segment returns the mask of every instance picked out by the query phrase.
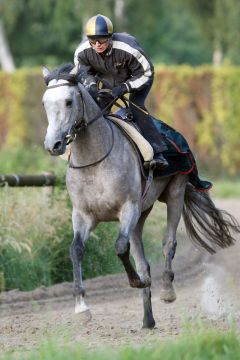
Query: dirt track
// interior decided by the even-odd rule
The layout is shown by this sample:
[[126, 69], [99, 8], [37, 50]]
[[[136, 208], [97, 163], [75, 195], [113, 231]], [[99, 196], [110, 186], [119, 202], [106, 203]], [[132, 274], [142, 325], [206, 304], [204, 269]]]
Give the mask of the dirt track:
[[[131, 289], [128, 285], [125, 274], [97, 278], [85, 282], [86, 294], [86, 301], [91, 310], [92, 318], [90, 322], [87, 317], [83, 318], [74, 314], [74, 303], [72, 295], [72, 285], [68, 283], [57, 285], [50, 288], [40, 288], [28, 293], [14, 291], [0, 294], [0, 351], [30, 349], [51, 338], [62, 344], [63, 342], [82, 343], [88, 348], [93, 348], [106, 345], [113, 347], [130, 344], [139, 345], [154, 343], [158, 339], [173, 339], [182, 333], [187, 323], [193, 323], [199, 319], [218, 329], [228, 329], [231, 315], [235, 318], [237, 327], [240, 332], [240, 305], [239, 301], [240, 291], [240, 244], [238, 243], [233, 247], [219, 252], [216, 256], [209, 256], [204, 252], [200, 252], [187, 241], [174, 261], [175, 283], [177, 299], [174, 303], [168, 304], [161, 302], [159, 298], [160, 286], [160, 268], [152, 268], [153, 284], [152, 288], [153, 302], [153, 311], [156, 322], [156, 328], [152, 330], [141, 330], [143, 310], [140, 290]], [[240, 220], [240, 200], [235, 200], [217, 201], [218, 206], [227, 210]]]

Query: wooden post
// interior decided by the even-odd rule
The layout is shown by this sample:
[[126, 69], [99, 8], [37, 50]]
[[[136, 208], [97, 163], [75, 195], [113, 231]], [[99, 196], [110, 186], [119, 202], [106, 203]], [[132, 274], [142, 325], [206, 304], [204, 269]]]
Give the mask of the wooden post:
[[0, 174], [0, 186], [3, 186], [2, 187], [7, 185], [13, 187], [33, 186], [37, 187], [48, 186], [54, 186], [56, 181], [56, 178], [54, 174], [50, 173], [44, 173], [46, 174], [34, 175], [19, 175], [15, 174], [3, 175]]

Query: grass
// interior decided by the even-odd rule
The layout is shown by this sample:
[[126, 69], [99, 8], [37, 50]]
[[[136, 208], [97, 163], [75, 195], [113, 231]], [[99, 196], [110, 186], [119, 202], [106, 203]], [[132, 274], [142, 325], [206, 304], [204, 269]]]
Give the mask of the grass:
[[[52, 190], [48, 188], [14, 188], [6, 187], [1, 189], [0, 198], [2, 209], [0, 215], [0, 290], [17, 288], [21, 290], [31, 290], [41, 285], [47, 286], [64, 281], [72, 281], [72, 266], [69, 254], [69, 249], [73, 236], [71, 217], [71, 208], [66, 190], [59, 189]], [[121, 271], [122, 267], [115, 253], [114, 245], [118, 230], [117, 224], [105, 223], [98, 226], [86, 244], [85, 254], [83, 262], [83, 272], [84, 278], [91, 278], [97, 276]]]
[[222, 178], [224, 179], [219, 179], [213, 180], [213, 187], [211, 191], [211, 192], [214, 197], [221, 198], [240, 198], [240, 178], [225, 178], [227, 179]]
[[[31, 290], [41, 285], [47, 286], [64, 281], [72, 281], [72, 266], [69, 254], [69, 249], [73, 236], [71, 218], [71, 208], [66, 191], [55, 189], [52, 193], [50, 188], [14, 188], [6, 187], [1, 189], [0, 196], [2, 207], [0, 214], [0, 290], [17, 288], [23, 290]], [[108, 274], [112, 274], [123, 271], [121, 264], [115, 253], [115, 243], [118, 233], [119, 223], [101, 223], [94, 231], [87, 242], [83, 262], [83, 275], [85, 279]], [[161, 247], [163, 236], [165, 232], [165, 209], [158, 203], [147, 221], [144, 236], [145, 251], [148, 260], [152, 263], [160, 262], [161, 256]]]
[[57, 177], [62, 180], [64, 178], [66, 167], [66, 162], [57, 157], [51, 157], [42, 147], [33, 145], [31, 146], [21, 146], [10, 148], [3, 148], [0, 152], [1, 174], [36, 174], [44, 172], [54, 172]]
[[53, 249], [61, 247], [62, 242], [71, 234], [71, 217], [70, 210], [66, 205], [66, 192], [62, 191], [61, 194], [51, 193], [51, 189], [47, 188], [21, 188], [23, 189], [5, 187], [1, 190], [0, 197], [2, 208], [0, 215], [0, 271], [4, 276], [5, 289], [17, 288], [24, 290], [30, 290], [40, 285], [51, 285], [53, 280], [52, 265], [57, 255]]
[[[60, 347], [54, 342], [45, 343], [36, 350], [25, 353], [19, 353], [17, 357], [20, 360], [28, 360], [32, 359], [37, 360], [63, 360], [68, 359], [75, 360], [88, 360], [92, 359], [99, 360], [146, 360], [158, 360], [160, 359], [169, 360], [235, 360], [240, 359], [240, 342], [238, 336], [233, 330], [226, 333], [219, 333], [215, 331], [205, 330], [206, 331], [191, 332], [181, 337], [176, 342], [170, 341], [162, 343], [156, 341], [154, 345], [142, 347], [141, 345], [133, 347], [122, 348], [115, 350], [108, 348], [102, 348], [97, 351], [92, 351], [84, 349], [81, 345], [63, 345]], [[0, 358], [2, 360], [12, 360], [16, 358], [14, 354], [3, 354]]]
[[[50, 188], [15, 188], [5, 187], [0, 190], [1, 211], [0, 216], [0, 290], [18, 288], [22, 290], [30, 290], [41, 285], [47, 286], [64, 281], [72, 281], [72, 266], [69, 255], [69, 247], [72, 240], [71, 208], [66, 189], [56, 187], [52, 193]], [[118, 223], [104, 223], [99, 225], [87, 242], [83, 263], [83, 272], [84, 278], [91, 278], [96, 276], [121, 272], [123, 268], [115, 254], [114, 246], [118, 231]], [[156, 203], [146, 222], [144, 230], [144, 244], [146, 256], [151, 265], [162, 262], [162, 241], [166, 231], [166, 208], [164, 204]], [[214, 181], [213, 196], [232, 196], [233, 191], [240, 190], [240, 184], [235, 180]], [[181, 224], [178, 229], [178, 239], [185, 233]]]

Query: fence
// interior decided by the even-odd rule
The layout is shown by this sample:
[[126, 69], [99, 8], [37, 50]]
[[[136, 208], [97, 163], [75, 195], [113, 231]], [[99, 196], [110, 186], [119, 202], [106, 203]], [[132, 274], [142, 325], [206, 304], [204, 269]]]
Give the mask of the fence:
[[43, 173], [45, 174], [35, 175], [22, 175], [12, 174], [6, 175], [0, 174], [0, 186], [3, 187], [7, 185], [13, 187], [17, 187], [32, 186], [36, 187], [49, 186], [54, 186], [56, 182], [56, 178], [54, 174], [50, 173]]

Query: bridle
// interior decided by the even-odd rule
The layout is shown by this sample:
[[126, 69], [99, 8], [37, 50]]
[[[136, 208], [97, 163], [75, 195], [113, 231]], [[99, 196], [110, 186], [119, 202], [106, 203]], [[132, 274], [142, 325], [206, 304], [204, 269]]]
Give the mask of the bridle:
[[[69, 130], [65, 137], [66, 141], [66, 145], [68, 145], [75, 140], [76, 136], [83, 130], [84, 130], [91, 125], [105, 114], [108, 109], [112, 107], [112, 105], [116, 102], [118, 98], [114, 98], [111, 102], [109, 102], [107, 106], [98, 113], [94, 118], [87, 122], [84, 117], [85, 109], [84, 101], [80, 87], [77, 83], [69, 82], [65, 83], [57, 84], [47, 86], [46, 90], [64, 86], [71, 86], [78, 87], [77, 95], [75, 92], [75, 98], [77, 106], [77, 115], [74, 121], [74, 123]], [[114, 134], [111, 122], [104, 118], [110, 128], [111, 132], [111, 137], [112, 139], [110, 147], [104, 156], [100, 158], [92, 163], [88, 164], [81, 164], [77, 166], [73, 165], [71, 161], [71, 154], [69, 155], [68, 162], [70, 168], [77, 169], [85, 168], [91, 166], [96, 165], [101, 162], [108, 157], [112, 150], [114, 143]], [[68, 119], [68, 123], [71, 123], [72, 118], [74, 115], [74, 106], [72, 106], [71, 112]], [[82, 107], [82, 112], [81, 110]]]

